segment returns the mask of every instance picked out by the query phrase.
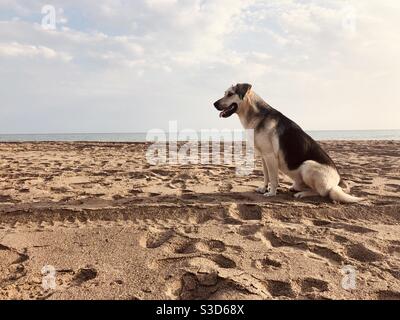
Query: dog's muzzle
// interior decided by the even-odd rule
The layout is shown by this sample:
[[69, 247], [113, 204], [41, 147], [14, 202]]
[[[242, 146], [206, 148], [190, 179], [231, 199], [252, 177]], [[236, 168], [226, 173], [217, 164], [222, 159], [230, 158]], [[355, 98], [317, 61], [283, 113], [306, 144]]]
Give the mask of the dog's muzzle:
[[236, 103], [231, 104], [230, 106], [226, 108], [222, 108], [219, 104], [218, 100], [214, 105], [218, 111], [222, 111], [220, 114], [220, 118], [228, 118], [233, 115], [237, 111], [238, 107], [238, 104]]
[[214, 103], [214, 107], [219, 111], [223, 111], [223, 109], [220, 105], [220, 100], [219, 100]]

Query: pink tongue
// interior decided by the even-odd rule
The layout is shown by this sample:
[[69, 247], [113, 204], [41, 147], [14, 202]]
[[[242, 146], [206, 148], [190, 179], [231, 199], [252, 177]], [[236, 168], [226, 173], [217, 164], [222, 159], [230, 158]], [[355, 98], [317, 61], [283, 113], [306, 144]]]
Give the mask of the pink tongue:
[[221, 112], [219, 116], [221, 117], [219, 118], [223, 118], [224, 112], [225, 111]]

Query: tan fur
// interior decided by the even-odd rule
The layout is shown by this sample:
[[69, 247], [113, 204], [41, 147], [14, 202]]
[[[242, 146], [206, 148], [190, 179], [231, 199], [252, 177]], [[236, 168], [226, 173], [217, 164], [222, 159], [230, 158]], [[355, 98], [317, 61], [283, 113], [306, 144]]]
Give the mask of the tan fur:
[[259, 119], [256, 118], [257, 110], [255, 101], [256, 102], [259, 97], [251, 90], [249, 90], [249, 91], [244, 98], [243, 101], [239, 101], [239, 108], [237, 112], [238, 115], [240, 120], [241, 120], [242, 124], [245, 129], [255, 129], [259, 123]]

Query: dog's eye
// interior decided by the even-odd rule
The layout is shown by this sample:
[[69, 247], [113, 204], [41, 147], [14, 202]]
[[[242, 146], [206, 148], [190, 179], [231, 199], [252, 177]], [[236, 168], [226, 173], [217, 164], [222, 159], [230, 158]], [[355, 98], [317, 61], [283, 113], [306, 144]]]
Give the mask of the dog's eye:
[[230, 97], [234, 95], [234, 94], [230, 92], [230, 93], [227, 94], [228, 97]]

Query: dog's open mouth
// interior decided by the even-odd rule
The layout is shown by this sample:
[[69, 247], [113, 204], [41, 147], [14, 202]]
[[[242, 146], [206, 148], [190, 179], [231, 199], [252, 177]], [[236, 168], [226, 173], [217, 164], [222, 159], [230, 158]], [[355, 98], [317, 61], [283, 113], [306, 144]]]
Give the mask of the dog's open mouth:
[[237, 110], [238, 109], [238, 105], [235, 103], [234, 103], [231, 105], [226, 109], [220, 113], [220, 117], [223, 118], [227, 118], [234, 114]]

